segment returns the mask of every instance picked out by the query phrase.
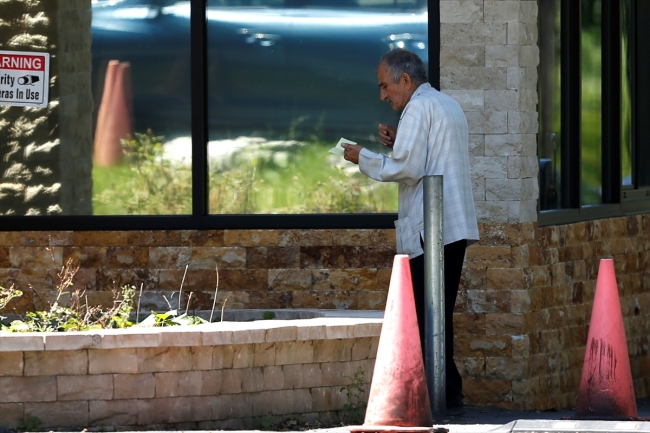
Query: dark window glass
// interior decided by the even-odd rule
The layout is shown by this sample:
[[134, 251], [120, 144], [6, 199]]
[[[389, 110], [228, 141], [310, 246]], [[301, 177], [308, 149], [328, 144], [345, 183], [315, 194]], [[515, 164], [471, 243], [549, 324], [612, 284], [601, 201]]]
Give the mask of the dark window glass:
[[621, 8], [621, 140], [622, 162], [622, 186], [634, 186], [633, 162], [633, 120], [632, 116], [633, 104], [632, 91], [633, 75], [633, 50], [632, 43], [633, 39], [632, 14], [632, 0], [621, 0], [620, 6]]
[[98, 215], [155, 215], [191, 213], [192, 188], [190, 130], [191, 109], [190, 90], [190, 3], [165, 0], [112, 0], [108, 1], [94, 1], [92, 5], [92, 81], [95, 104], [95, 149], [93, 175], [93, 214]]
[[601, 29], [602, 5], [600, 1], [581, 1], [581, 8], [581, 133], [582, 185], [582, 205], [593, 205], [602, 203], [602, 50]]
[[540, 54], [539, 77], [539, 103], [540, 131], [538, 135], [538, 150], [540, 169], [540, 210], [556, 209], [560, 206], [561, 160], [562, 151], [561, 146], [561, 47], [560, 39], [561, 35], [561, 5], [560, 0], [540, 0], [539, 11], [539, 24], [540, 34], [544, 36], [539, 38]]
[[397, 124], [397, 115], [386, 103], [379, 100], [376, 73], [377, 62], [384, 53], [395, 47], [403, 47], [417, 52], [428, 64], [427, 9], [424, 1], [364, 0], [256, 0], [247, 1], [209, 1], [207, 13], [208, 39], [208, 120], [209, 212], [215, 214], [241, 213], [246, 214], [272, 213], [291, 214], [318, 213], [395, 212], [397, 208], [397, 189], [395, 184], [384, 184], [373, 181], [358, 172], [357, 167], [328, 152], [342, 137], [382, 152], [376, 138], [378, 123]]

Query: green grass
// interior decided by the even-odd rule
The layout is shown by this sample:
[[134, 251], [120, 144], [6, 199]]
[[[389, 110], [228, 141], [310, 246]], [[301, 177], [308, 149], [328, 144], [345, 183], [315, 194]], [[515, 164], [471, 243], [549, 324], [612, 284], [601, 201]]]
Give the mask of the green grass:
[[[359, 172], [356, 166], [328, 153], [334, 143], [314, 141], [304, 145], [283, 146], [260, 145], [240, 152], [224, 166], [209, 168], [209, 208], [211, 214], [283, 214], [397, 212], [397, 185], [375, 182]], [[161, 160], [160, 136], [140, 134], [129, 145], [140, 157], [127, 159], [123, 164], [112, 167], [95, 167], [93, 171], [93, 202], [95, 215], [160, 215], [189, 214], [191, 210], [191, 167]]]

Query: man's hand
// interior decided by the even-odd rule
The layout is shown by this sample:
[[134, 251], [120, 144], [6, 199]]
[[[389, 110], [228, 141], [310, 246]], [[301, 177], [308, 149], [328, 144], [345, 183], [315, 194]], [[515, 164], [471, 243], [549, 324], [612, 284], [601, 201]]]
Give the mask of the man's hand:
[[393, 126], [385, 124], [379, 124], [378, 128], [379, 130], [379, 142], [386, 147], [393, 148], [394, 142], [395, 142], [396, 130]]
[[344, 159], [358, 165], [359, 158], [359, 154], [363, 147], [359, 145], [343, 144], [340, 146], [344, 148]]

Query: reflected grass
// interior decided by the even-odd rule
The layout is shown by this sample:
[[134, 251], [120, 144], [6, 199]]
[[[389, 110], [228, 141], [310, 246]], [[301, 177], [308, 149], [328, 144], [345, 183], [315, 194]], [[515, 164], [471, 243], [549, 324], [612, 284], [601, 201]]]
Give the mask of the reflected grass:
[[[397, 212], [397, 185], [377, 182], [358, 172], [356, 166], [328, 153], [333, 143], [318, 141], [292, 146], [264, 146], [247, 148], [224, 163], [212, 163], [209, 169], [209, 210], [211, 214], [280, 214]], [[162, 151], [150, 159], [133, 164], [127, 160], [122, 164], [111, 167], [94, 167], [93, 172], [93, 203], [95, 215], [178, 215], [191, 213], [191, 167], [181, 162], [162, 159]]]

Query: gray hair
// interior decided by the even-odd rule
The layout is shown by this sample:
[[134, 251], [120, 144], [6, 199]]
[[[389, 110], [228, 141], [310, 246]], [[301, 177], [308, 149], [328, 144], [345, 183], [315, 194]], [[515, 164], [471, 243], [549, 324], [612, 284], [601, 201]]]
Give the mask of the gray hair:
[[427, 71], [421, 59], [416, 54], [404, 49], [394, 49], [383, 55], [379, 63], [381, 65], [382, 63], [386, 65], [388, 71], [393, 77], [394, 82], [397, 83], [402, 75], [404, 73], [408, 74], [417, 87], [427, 81]]

